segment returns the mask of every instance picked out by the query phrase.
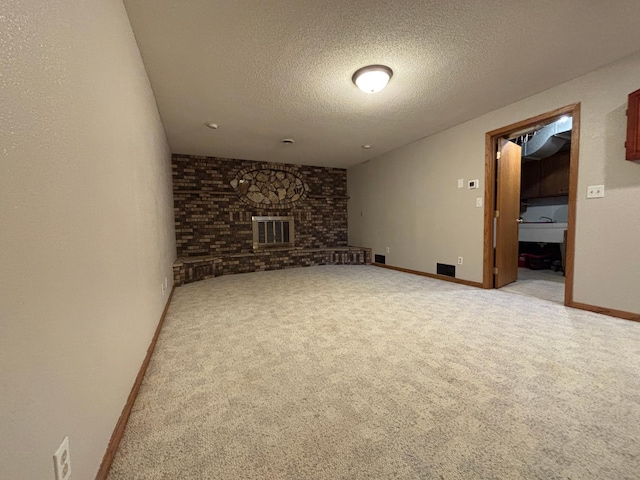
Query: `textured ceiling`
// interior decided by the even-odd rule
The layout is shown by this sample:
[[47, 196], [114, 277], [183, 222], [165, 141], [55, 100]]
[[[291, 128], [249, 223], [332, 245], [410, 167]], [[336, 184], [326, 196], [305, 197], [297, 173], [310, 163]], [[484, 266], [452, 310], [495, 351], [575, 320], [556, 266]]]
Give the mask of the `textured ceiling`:
[[[153, 87], [172, 152], [346, 168], [585, 73], [636, 51], [640, 45], [640, 0], [540, 0], [536, 2], [516, 0], [459, 1], [399, 0], [326, 0], [322, 1], [282, 0], [124, 0]], [[395, 72], [387, 88], [376, 94], [364, 94], [350, 81], [354, 70], [369, 64], [386, 64]], [[295, 145], [287, 146], [279, 142], [284, 138], [295, 138]], [[217, 131], [203, 125], [210, 120], [220, 125]], [[363, 144], [372, 144], [371, 150], [362, 149]]]

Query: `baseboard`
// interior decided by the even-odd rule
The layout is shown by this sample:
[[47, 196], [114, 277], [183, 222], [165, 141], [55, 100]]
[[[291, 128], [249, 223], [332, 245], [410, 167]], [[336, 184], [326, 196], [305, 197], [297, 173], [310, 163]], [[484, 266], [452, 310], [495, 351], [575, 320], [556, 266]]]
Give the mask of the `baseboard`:
[[112, 435], [98, 472], [96, 476], [96, 480], [106, 480], [110, 468], [118, 448], [135, 401], [155, 347], [167, 313], [176, 286], [173, 286], [168, 298], [161, 317], [145, 357], [123, 410]]
[[632, 321], [640, 322], [640, 314], [596, 306], [582, 303], [578, 302], [572, 302], [567, 306], [574, 308], [588, 311], [606, 315]]
[[474, 282], [447, 276], [445, 275], [433, 274], [409, 269], [387, 265], [373, 262], [372, 265], [375, 266], [412, 274], [436, 279], [459, 284], [480, 288], [484, 288], [483, 283], [479, 282]]

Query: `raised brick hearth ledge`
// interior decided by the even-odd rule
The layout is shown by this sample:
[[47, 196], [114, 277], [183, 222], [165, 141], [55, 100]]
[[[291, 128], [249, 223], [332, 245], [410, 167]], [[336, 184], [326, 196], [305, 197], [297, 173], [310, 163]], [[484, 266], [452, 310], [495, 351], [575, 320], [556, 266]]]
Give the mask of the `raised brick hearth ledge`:
[[289, 268], [322, 265], [356, 265], [371, 264], [371, 249], [358, 247], [332, 247], [308, 249], [284, 247], [282, 248], [269, 248], [256, 252], [194, 257], [182, 257], [177, 259], [173, 266], [174, 274], [174, 285], [176, 286], [223, 275]]

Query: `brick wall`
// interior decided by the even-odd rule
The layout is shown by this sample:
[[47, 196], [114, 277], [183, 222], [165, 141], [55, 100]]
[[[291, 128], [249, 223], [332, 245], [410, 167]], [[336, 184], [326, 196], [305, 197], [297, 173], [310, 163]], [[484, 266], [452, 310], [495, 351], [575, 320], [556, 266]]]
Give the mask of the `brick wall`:
[[230, 185], [240, 171], [259, 167], [266, 164], [261, 162], [183, 155], [172, 155], [174, 208], [178, 257], [217, 256], [253, 252], [251, 215], [268, 216], [293, 216], [295, 224], [295, 246], [304, 249], [315, 249], [347, 246], [347, 215], [346, 170], [342, 169], [282, 164], [278, 167], [303, 179], [308, 189], [304, 198], [294, 204], [274, 206], [250, 206], [240, 193]]
[[289, 268], [322, 265], [356, 265], [371, 264], [371, 249], [355, 247], [333, 247], [335, 248], [307, 249], [270, 248], [256, 253], [232, 254], [222, 256], [181, 258], [174, 263], [174, 285], [180, 285], [223, 275]]

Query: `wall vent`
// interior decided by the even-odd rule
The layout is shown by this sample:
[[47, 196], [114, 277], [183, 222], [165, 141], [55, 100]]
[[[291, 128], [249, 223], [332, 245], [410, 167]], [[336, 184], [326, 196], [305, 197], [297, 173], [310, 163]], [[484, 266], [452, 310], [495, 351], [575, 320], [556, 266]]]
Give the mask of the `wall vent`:
[[383, 255], [375, 254], [374, 261], [376, 263], [385, 264], [386, 259], [385, 255]]
[[437, 263], [437, 274], [442, 275], [453, 277], [455, 278], [455, 265], [451, 265], [439, 263]]

